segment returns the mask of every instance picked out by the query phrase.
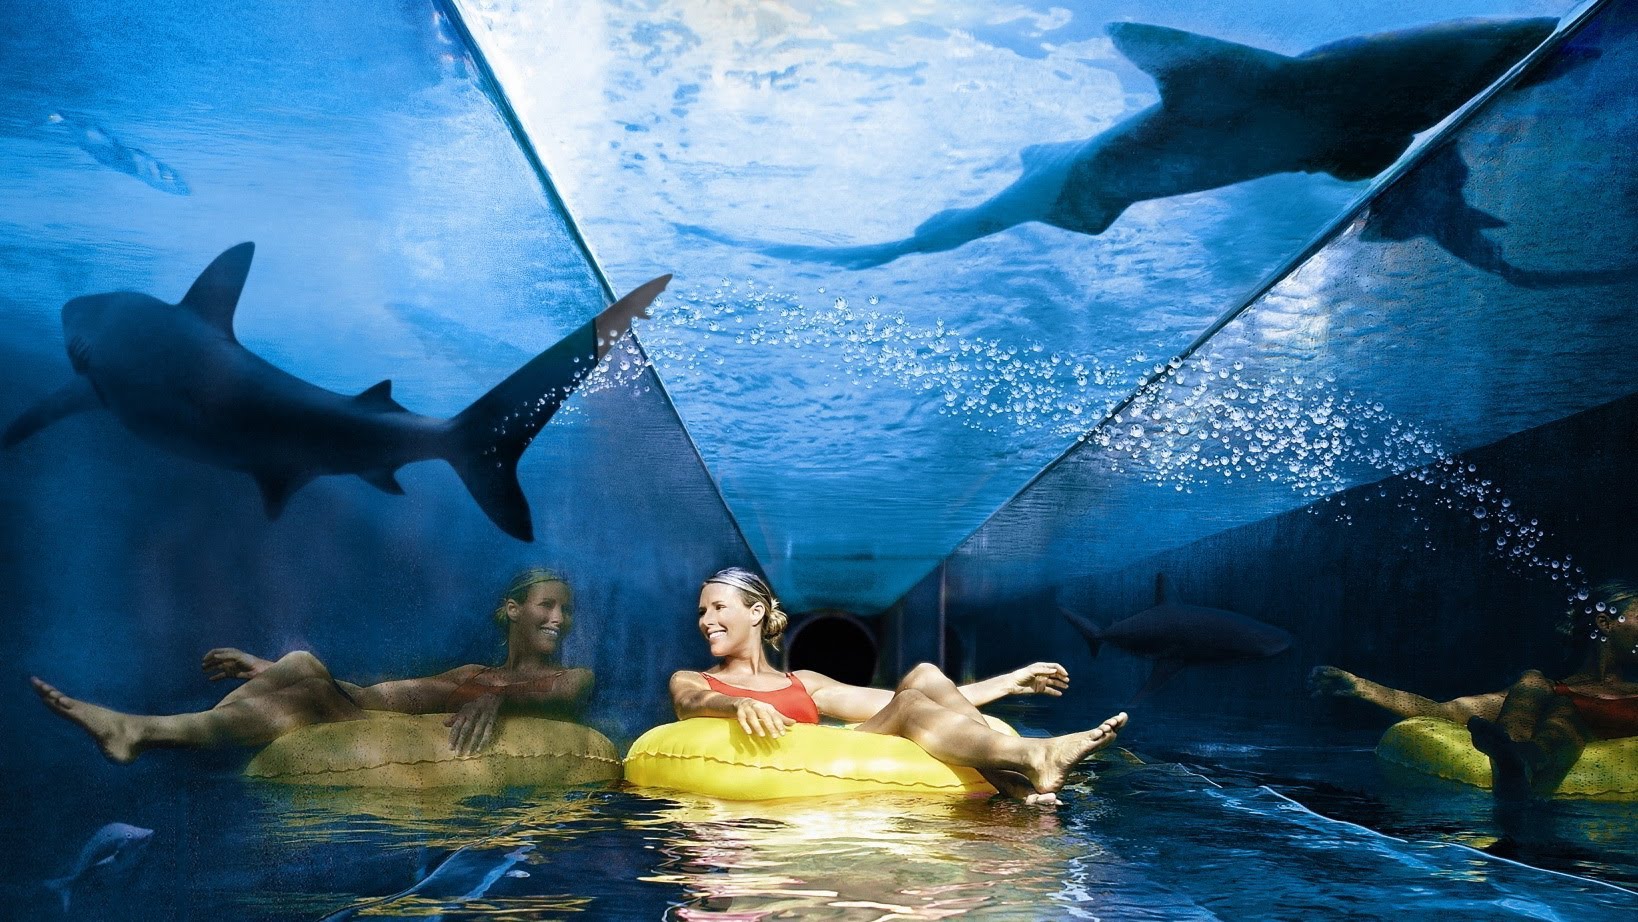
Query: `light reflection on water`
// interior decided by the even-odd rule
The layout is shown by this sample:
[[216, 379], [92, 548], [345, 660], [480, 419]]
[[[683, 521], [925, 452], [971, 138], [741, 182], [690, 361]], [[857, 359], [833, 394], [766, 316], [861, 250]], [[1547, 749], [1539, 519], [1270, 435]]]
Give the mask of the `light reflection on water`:
[[[1501, 861], [1466, 846], [1485, 846], [1481, 804], [1448, 795], [1381, 801], [1368, 793], [1347, 799], [1287, 778], [1295, 795], [1392, 827], [1403, 839], [1328, 818], [1234, 770], [1109, 759], [1068, 787], [1065, 808], [1044, 811], [988, 798], [935, 798], [898, 795], [734, 803], [654, 790], [517, 791], [478, 797], [252, 789], [258, 807], [249, 826], [287, 863], [312, 862], [316, 874], [269, 873], [231, 901], [244, 917], [351, 919], [598, 918], [700, 920], [835, 919], [839, 920], [1104, 918], [1114, 919], [1498, 917], [1538, 917], [1549, 905], [1564, 919], [1638, 907], [1638, 895], [1604, 884]], [[313, 883], [342, 879], [347, 861], [387, 853], [399, 856], [386, 873], [325, 894]], [[1297, 755], [1320, 758], [1323, 775], [1343, 765], [1371, 766], [1361, 749], [1310, 747]], [[1275, 745], [1211, 753], [1246, 766], [1291, 755]], [[1609, 805], [1577, 806], [1600, 818], [1587, 829], [1620, 826]], [[1619, 851], [1630, 833], [1616, 830], [1610, 844]], [[1600, 873], [1598, 862], [1568, 870]]]

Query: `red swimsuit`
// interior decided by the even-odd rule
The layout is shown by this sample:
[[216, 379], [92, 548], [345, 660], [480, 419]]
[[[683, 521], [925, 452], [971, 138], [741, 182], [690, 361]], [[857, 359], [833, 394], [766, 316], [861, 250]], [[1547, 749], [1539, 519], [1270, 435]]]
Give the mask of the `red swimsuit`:
[[1567, 698], [1586, 727], [1599, 739], [1614, 739], [1638, 736], [1638, 696], [1607, 698], [1580, 693], [1561, 683], [1554, 683], [1554, 694]]
[[782, 714], [799, 723], [819, 724], [819, 713], [815, 703], [800, 680], [792, 674], [787, 674], [791, 684], [783, 688], [771, 691], [760, 691], [738, 687], [720, 681], [708, 674], [702, 674], [712, 689], [727, 696], [749, 698], [765, 702], [771, 705]]

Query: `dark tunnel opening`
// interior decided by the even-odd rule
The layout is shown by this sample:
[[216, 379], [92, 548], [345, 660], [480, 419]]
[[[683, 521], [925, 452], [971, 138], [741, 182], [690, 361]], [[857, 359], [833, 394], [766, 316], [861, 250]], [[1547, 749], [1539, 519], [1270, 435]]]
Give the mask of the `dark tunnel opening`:
[[849, 613], [833, 610], [822, 610], [802, 615], [788, 637], [788, 663], [790, 669], [811, 669], [845, 683], [864, 686], [870, 685], [875, 675], [879, 650], [874, 634], [861, 619]]

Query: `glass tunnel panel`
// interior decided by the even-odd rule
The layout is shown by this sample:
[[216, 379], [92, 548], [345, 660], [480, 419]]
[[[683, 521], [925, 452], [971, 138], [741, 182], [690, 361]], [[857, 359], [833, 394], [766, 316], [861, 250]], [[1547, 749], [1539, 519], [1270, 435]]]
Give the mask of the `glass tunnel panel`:
[[[1184, 357], [1156, 365], [1147, 384], [974, 533], [922, 583], [908, 617], [988, 639], [977, 671], [1025, 657], [1082, 657], [1087, 645], [1059, 611], [1067, 609], [1103, 626], [1165, 601], [1232, 610], [1296, 635], [1294, 655], [1172, 683], [1172, 707], [1266, 715], [1271, 699], [1291, 696], [1316, 662], [1353, 661], [1384, 675], [1456, 689], [1507, 685], [1507, 662], [1557, 662], [1566, 603], [1590, 582], [1628, 573], [1635, 550], [1622, 511], [1632, 508], [1630, 462], [1622, 456], [1636, 406], [1624, 354], [1638, 332], [1638, 236], [1634, 232], [1634, 13], [1630, 3], [1598, 4], [1447, 130], [1430, 138], [1300, 262]], [[1156, 662], [1236, 658], [1223, 648], [1176, 653], [1190, 644], [1181, 622], [1099, 662], [1087, 692], [1130, 697]], [[1313, 713], [1283, 702], [1281, 713]]]
[[[36, 851], [27, 843], [47, 827], [77, 837], [112, 819], [156, 830], [146, 866], [184, 870], [131, 891], [154, 919], [247, 913], [240, 901], [285, 892], [316, 852], [335, 869], [346, 840], [280, 825], [301, 810], [209, 773], [209, 757], [152, 755], [129, 767], [107, 764], [79, 731], [40, 705], [25, 678], [37, 674], [77, 697], [145, 714], [209, 709], [228, 687], [203, 681], [200, 655], [226, 645], [265, 655], [312, 649], [339, 679], [365, 684], [504, 659], [505, 637], [491, 615], [511, 573], [538, 563], [564, 572], [576, 592], [563, 658], [622, 695], [594, 694], [585, 720], [621, 743], [670, 715], [664, 690], [672, 652], [692, 649], [694, 594], [703, 575], [751, 556], [655, 376], [634, 346], [617, 348], [530, 441], [518, 422], [545, 409], [592, 363], [590, 321], [608, 304], [595, 267], [518, 146], [441, 6], [433, 2], [231, 3], [9, 4], [0, 49], [1, 258], [6, 268], [0, 360], [0, 605], [7, 614], [7, 731], [39, 745], [12, 745], [0, 771], [1, 844], [17, 856], [0, 874], [8, 905], [57, 911], [41, 880], [60, 874], [63, 844]], [[471, 492], [501, 442], [524, 450], [516, 473], [522, 494]], [[449, 447], [445, 424], [515, 371], [523, 378], [464, 429], [459, 449]], [[96, 405], [53, 405], [51, 395], [70, 382], [93, 382]], [[344, 905], [353, 892], [341, 875], [318, 885], [314, 905]], [[241, 293], [212, 273], [184, 298], [216, 257], [245, 271]], [[561, 340], [562, 356], [535, 359]], [[392, 863], [386, 850], [360, 860]]]
[[[1369, 66], [1391, 71], [1427, 109], [1377, 124], [1357, 109], [1387, 95], [1381, 73], [1357, 80], [1290, 58], [1333, 43], [1348, 57], [1351, 37], [1424, 27], [1429, 14], [1392, 1], [1325, 7], [1282, 2], [1248, 9], [1193, 3], [1028, 4], [1000, 10], [987, 3], [790, 4], [675, 2], [517, 4], [462, 0], [458, 4], [609, 275], [627, 282], [674, 270], [674, 298], [642, 338], [756, 554], [794, 610], [833, 606], [869, 614], [885, 608], [1134, 386], [1153, 362], [1177, 353], [1344, 210], [1421, 132], [1493, 79], [1552, 26], [1542, 18], [1497, 60], [1457, 62], [1401, 42], [1364, 43]], [[1442, 3], [1436, 19], [1559, 17], [1566, 2]], [[1156, 105], [1175, 48], [1198, 49], [1214, 78], [1171, 82], [1169, 106]], [[1199, 128], [1201, 112], [1235, 128]], [[1393, 136], [1361, 140], [1374, 127]]]

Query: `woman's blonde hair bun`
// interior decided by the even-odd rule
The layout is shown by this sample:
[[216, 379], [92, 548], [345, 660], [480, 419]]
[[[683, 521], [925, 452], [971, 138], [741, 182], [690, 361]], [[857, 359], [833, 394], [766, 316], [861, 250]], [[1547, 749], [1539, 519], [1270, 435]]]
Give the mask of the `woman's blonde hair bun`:
[[741, 567], [730, 567], [719, 571], [705, 581], [705, 585], [718, 584], [729, 586], [739, 591], [743, 604], [749, 607], [760, 603], [764, 606], [766, 614], [761, 624], [761, 633], [763, 640], [776, 650], [780, 650], [780, 640], [788, 624], [789, 618], [765, 580], [755, 573]]

